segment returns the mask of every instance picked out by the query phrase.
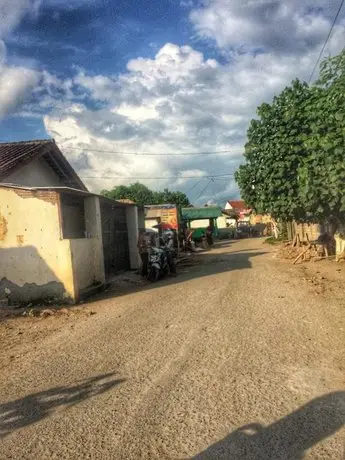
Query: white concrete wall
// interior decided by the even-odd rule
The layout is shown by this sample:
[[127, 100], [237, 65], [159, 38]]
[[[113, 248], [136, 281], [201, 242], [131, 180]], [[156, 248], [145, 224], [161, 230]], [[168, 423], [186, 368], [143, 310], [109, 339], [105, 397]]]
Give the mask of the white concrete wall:
[[103, 279], [99, 279], [97, 267], [95, 265], [95, 256], [97, 240], [92, 238], [87, 238], [83, 239], [75, 239], [69, 240], [71, 249], [72, 261], [74, 280], [74, 287], [77, 297], [79, 296], [81, 290], [87, 288], [96, 283], [104, 281]]
[[194, 229], [199, 228], [205, 228], [209, 226], [209, 219], [204, 219], [202, 220], [195, 220], [191, 221], [190, 225], [192, 226], [190, 227]]
[[10, 183], [17, 185], [27, 186], [31, 187], [52, 186], [60, 186], [64, 185], [60, 180], [60, 179], [46, 162], [41, 158], [37, 158], [39, 159], [34, 160], [27, 165], [17, 171], [16, 171], [6, 178], [3, 182]]
[[70, 244], [70, 240], [61, 240], [58, 199], [58, 195], [54, 192], [35, 192], [21, 189], [15, 190], [0, 187], [0, 290], [9, 285], [17, 297], [24, 301], [52, 295], [60, 296], [65, 292], [73, 299], [75, 298]]
[[104, 260], [103, 251], [100, 207], [99, 198], [92, 196], [85, 199], [84, 203], [85, 213], [85, 222], [87, 237], [70, 240], [71, 248], [75, 292], [78, 298], [81, 291], [97, 283], [105, 284]]
[[[209, 219], [202, 219], [204, 220], [199, 220], [191, 221], [191, 228], [205, 228], [209, 226]], [[217, 225], [218, 229], [221, 229], [226, 228], [226, 218], [225, 216], [221, 216], [217, 218]]]
[[137, 245], [139, 233], [138, 207], [134, 206], [128, 206], [126, 209], [126, 214], [128, 237], [129, 245], [130, 265], [131, 269], [138, 269], [140, 266], [140, 257], [138, 251]]

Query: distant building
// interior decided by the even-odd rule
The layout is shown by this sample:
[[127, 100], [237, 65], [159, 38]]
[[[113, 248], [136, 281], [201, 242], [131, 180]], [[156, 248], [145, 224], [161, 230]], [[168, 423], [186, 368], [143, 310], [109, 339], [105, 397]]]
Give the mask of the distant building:
[[238, 218], [238, 222], [248, 222], [250, 221], [250, 217], [252, 210], [247, 206], [243, 200], [231, 200], [227, 202], [225, 206], [225, 210], [229, 210], [233, 211], [237, 214]]
[[137, 249], [138, 228], [145, 225], [137, 207], [133, 204], [118, 202], [87, 191], [86, 187], [60, 151], [53, 140], [43, 140], [0, 144], [0, 297], [6, 288], [11, 291], [11, 298], [16, 302], [27, 302], [51, 297], [68, 298], [75, 302], [94, 288], [101, 286], [115, 274], [122, 270], [138, 268], [139, 264]]

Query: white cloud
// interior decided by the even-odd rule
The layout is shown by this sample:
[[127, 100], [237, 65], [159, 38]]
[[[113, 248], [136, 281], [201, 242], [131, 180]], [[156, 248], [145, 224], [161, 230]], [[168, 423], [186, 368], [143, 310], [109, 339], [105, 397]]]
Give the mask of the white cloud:
[[37, 84], [39, 78], [38, 73], [33, 70], [19, 67], [5, 67], [1, 70], [0, 68], [0, 119], [15, 109], [24, 102], [28, 94]]
[[190, 13], [190, 19], [200, 37], [214, 40], [220, 48], [226, 48], [234, 47], [244, 50], [249, 50], [261, 48], [267, 51], [296, 54], [304, 53], [320, 45], [327, 35], [338, 5], [328, 0], [291, 0], [287, 1], [275, 0], [209, 0], [204, 6], [194, 8]]
[[[90, 0], [74, 0], [72, 3], [65, 0], [0, 0], [0, 120], [6, 116], [9, 115], [28, 99], [32, 93], [41, 95], [39, 106], [42, 109], [50, 109], [53, 101], [57, 96], [56, 91], [63, 91], [66, 98], [72, 98], [73, 96], [70, 90], [71, 83], [69, 80], [61, 81], [47, 71], [40, 71], [35, 68], [35, 61], [28, 58], [24, 61], [19, 57], [12, 57], [12, 62], [16, 60], [19, 65], [7, 65], [5, 39], [15, 40], [10, 35], [16, 28], [25, 16], [36, 17], [39, 11], [42, 6], [53, 6], [57, 8], [76, 8], [85, 3], [96, 4]], [[29, 111], [24, 111], [23, 114], [27, 115]]]
[[[306, 74], [316, 56], [284, 56], [278, 60], [273, 53], [259, 55], [255, 57], [248, 55], [234, 55], [231, 63], [222, 65], [214, 60], [206, 59], [202, 54], [188, 46], [182, 47], [167, 43], [153, 59], [139, 59], [128, 62], [128, 72], [118, 76], [89, 75], [84, 71], [79, 73], [73, 81], [82, 92], [87, 92], [93, 101], [103, 101], [104, 107], [97, 111], [85, 108], [73, 114], [64, 107], [57, 113], [45, 116], [45, 125], [48, 132], [52, 134], [70, 159], [77, 165], [82, 176], [124, 176], [129, 179], [99, 180], [85, 180], [91, 189], [98, 189], [130, 181], [132, 177], [163, 177], [160, 181], [144, 181], [150, 186], [161, 188], [168, 186], [188, 190], [204, 175], [232, 173], [240, 161], [248, 122], [261, 102], [268, 100], [304, 68]], [[205, 191], [221, 201], [229, 194], [233, 197], [236, 190], [233, 179], [213, 182]], [[114, 152], [147, 152], [151, 153], [206, 152], [215, 150], [230, 150], [230, 154], [195, 156], [159, 156], [123, 155]], [[193, 190], [191, 197], [195, 199], [206, 184], [206, 180]], [[188, 180], [181, 177], [173, 181], [163, 178], [175, 175], [196, 177]], [[205, 201], [205, 196], [200, 196], [199, 202]]]
[[3, 40], [20, 22], [25, 15], [36, 16], [41, 2], [40, 0], [1, 0], [0, 5], [0, 120], [4, 117], [9, 114], [23, 103], [37, 84], [39, 80], [39, 73], [32, 69], [22, 66], [7, 66], [7, 55], [5, 42]]
[[17, 26], [22, 19], [26, 14], [33, 16], [37, 15], [41, 2], [41, 0], [1, 0], [0, 5], [0, 38], [3, 38]]
[[[98, 190], [145, 177], [159, 177], [161, 180], [142, 180], [153, 189], [168, 187], [191, 191], [191, 199], [201, 204], [211, 200], [221, 203], [236, 196], [238, 192], [233, 178], [216, 179], [205, 188], [209, 180], [205, 176], [232, 173], [240, 163], [248, 122], [255, 114], [256, 107], [276, 94], [295, 77], [308, 79], [334, 15], [334, 3], [326, 0], [291, 0], [284, 2], [276, 0], [209, 0], [205, 2], [184, 2], [187, 9], [191, 9], [190, 16], [191, 23], [201, 38], [214, 41], [221, 52], [229, 59], [226, 63], [208, 58], [190, 46], [180, 46], [170, 43], [165, 44], [152, 59], [141, 57], [128, 61], [126, 72], [119, 75], [94, 75], [87, 69], [77, 69], [75, 77], [64, 80], [46, 72], [27, 74], [25, 79], [11, 77], [13, 90], [0, 92], [0, 103], [4, 99], [3, 111], [14, 110], [33, 87], [34, 100], [23, 109], [44, 113], [45, 130], [53, 136], [82, 177], [120, 177], [112, 179], [85, 179], [90, 189]], [[340, 19], [325, 53], [334, 54], [345, 44], [344, 19]], [[230, 154], [195, 156], [160, 155], [171, 152], [206, 152], [229, 150]], [[10, 85], [8, 69], [2, 58], [4, 85]], [[144, 152], [159, 155], [124, 155], [120, 153]], [[13, 28], [23, 13], [18, 13], [12, 21]], [[18, 4], [27, 5], [30, 0], [16, 0]], [[62, 5], [66, 0], [48, 0]], [[5, 49], [0, 46], [0, 61]], [[180, 176], [172, 181], [169, 176]]]

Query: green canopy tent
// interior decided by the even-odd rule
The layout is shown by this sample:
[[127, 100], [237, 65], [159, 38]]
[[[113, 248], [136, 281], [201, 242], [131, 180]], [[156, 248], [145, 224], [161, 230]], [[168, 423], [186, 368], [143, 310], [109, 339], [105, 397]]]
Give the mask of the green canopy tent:
[[[190, 229], [190, 221], [201, 220], [209, 220], [209, 225], [212, 225], [214, 229], [214, 235], [218, 237], [217, 218], [222, 216], [222, 211], [220, 207], [210, 206], [205, 207], [197, 208], [196, 207], [182, 208], [181, 215], [182, 213], [182, 218], [187, 224]], [[195, 233], [199, 230], [201, 234], [202, 229], [196, 229]], [[200, 235], [195, 234], [196, 238]]]

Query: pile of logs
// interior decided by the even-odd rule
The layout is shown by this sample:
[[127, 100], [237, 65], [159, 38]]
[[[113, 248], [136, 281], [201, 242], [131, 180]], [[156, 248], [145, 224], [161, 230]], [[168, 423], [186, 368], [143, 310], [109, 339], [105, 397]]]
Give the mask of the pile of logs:
[[300, 248], [299, 253], [292, 263], [295, 264], [298, 262], [314, 260], [313, 261], [324, 259], [329, 257], [328, 242], [326, 238], [320, 238], [314, 241], [310, 241], [308, 235], [306, 235], [306, 241], [301, 242], [298, 232], [294, 238], [292, 242], [292, 247]]

